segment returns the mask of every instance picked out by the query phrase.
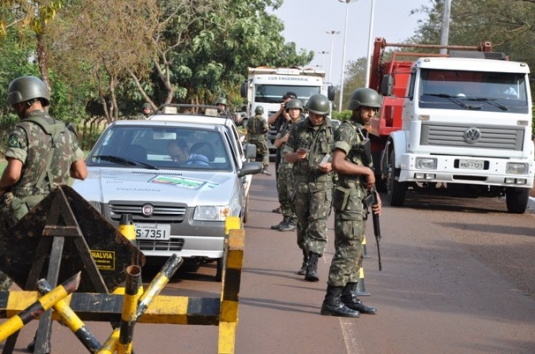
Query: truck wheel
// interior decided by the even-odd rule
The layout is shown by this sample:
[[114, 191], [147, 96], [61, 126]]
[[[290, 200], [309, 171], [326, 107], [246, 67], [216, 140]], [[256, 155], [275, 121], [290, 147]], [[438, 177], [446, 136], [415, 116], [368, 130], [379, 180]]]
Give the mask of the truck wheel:
[[527, 188], [506, 188], [506, 201], [507, 209], [509, 213], [523, 214], [526, 210], [529, 199], [529, 194], [530, 190]]
[[221, 282], [222, 280], [223, 271], [224, 263], [224, 257], [217, 259], [216, 264], [216, 272], [215, 279], [217, 282]]
[[388, 190], [385, 182], [386, 181], [381, 178], [381, 175], [376, 175], [376, 184], [375, 182], [377, 192], [382, 193], [387, 191]]
[[399, 177], [400, 173], [400, 169], [395, 168], [395, 155], [393, 150], [390, 155], [390, 164], [388, 167], [388, 175], [387, 182], [388, 192], [387, 196], [389, 204], [392, 206], [403, 206], [405, 198], [407, 187], [407, 183], [397, 181], [395, 177]]

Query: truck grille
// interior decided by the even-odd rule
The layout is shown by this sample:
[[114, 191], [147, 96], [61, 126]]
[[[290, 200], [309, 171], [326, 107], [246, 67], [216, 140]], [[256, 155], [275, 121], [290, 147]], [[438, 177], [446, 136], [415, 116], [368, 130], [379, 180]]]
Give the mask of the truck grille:
[[[485, 126], [463, 125], [429, 124], [422, 123], [422, 133], [419, 145], [458, 147], [470, 149], [482, 149], [480, 148], [518, 151], [522, 151], [525, 130], [521, 127], [507, 127]], [[471, 128], [478, 128], [481, 137], [469, 143], [470, 139], [465, 139], [467, 132]]]
[[[143, 202], [121, 201], [110, 201], [108, 205], [110, 218], [114, 221], [120, 221], [121, 215], [124, 214], [131, 214], [134, 222], [138, 221], [151, 222], [180, 223], [184, 220], [187, 209], [187, 205], [183, 203], [157, 203]], [[143, 214], [143, 209], [146, 204], [152, 206], [153, 211], [151, 215], [147, 216]]]

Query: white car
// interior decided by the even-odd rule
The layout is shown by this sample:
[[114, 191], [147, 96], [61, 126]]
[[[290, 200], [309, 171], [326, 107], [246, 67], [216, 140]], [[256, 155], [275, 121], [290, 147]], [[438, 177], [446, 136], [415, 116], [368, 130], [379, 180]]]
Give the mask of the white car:
[[[173, 254], [201, 262], [217, 260], [216, 280], [221, 280], [224, 254], [225, 220], [227, 216], [237, 216], [246, 221], [248, 205], [248, 191], [253, 174], [260, 172], [261, 163], [247, 161], [256, 154], [256, 146], [248, 144], [242, 147], [235, 124], [229, 117], [217, 114], [217, 107], [194, 106], [196, 113], [177, 113], [182, 106], [167, 105], [149, 120], [125, 120], [112, 122], [102, 134], [86, 159], [89, 172], [86, 181], [76, 181], [72, 187], [118, 227], [122, 214], [130, 214], [135, 225], [137, 245], [147, 257], [168, 257]], [[182, 161], [172, 154], [170, 146], [178, 142], [190, 150]]]

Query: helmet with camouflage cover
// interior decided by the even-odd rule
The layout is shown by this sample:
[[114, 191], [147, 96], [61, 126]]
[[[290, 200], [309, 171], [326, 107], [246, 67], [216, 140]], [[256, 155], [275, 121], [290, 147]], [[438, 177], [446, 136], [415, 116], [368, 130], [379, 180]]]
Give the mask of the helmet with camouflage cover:
[[50, 93], [44, 82], [38, 78], [33, 76], [23, 76], [13, 80], [8, 87], [7, 103], [11, 106], [23, 102], [29, 101], [33, 99], [39, 99], [44, 107], [48, 106], [50, 103]]
[[142, 108], [145, 109], [143, 108], [148, 108], [152, 109], [152, 107], [150, 103], [143, 103]]
[[255, 114], [259, 114], [262, 115], [264, 112], [264, 110], [262, 106], [257, 106], [255, 109]]
[[368, 88], [359, 88], [354, 91], [351, 97], [351, 100], [349, 104], [349, 109], [352, 110], [356, 109], [362, 106], [365, 107], [377, 108], [378, 110], [381, 106], [381, 98], [379, 94], [375, 90]]
[[328, 98], [325, 95], [321, 94], [316, 94], [312, 96], [311, 96], [308, 101], [306, 107], [308, 111], [319, 115], [324, 115], [324, 116], [328, 114], [330, 110], [330, 106]]
[[223, 97], [220, 97], [216, 100], [215, 105], [221, 104], [226, 106], [227, 104], [227, 99]]
[[301, 112], [304, 110], [302, 101], [299, 99], [291, 99], [291, 100], [287, 102], [285, 106], [285, 110], [287, 111], [291, 108], [296, 108], [302, 111]]

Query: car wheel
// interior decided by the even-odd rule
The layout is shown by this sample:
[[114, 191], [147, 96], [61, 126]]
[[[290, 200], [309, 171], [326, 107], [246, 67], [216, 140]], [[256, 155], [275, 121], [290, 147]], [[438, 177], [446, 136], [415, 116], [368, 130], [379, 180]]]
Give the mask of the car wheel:
[[243, 223], [247, 223], [248, 216], [249, 210], [249, 195], [247, 195], [245, 199], [245, 205], [243, 219]]

